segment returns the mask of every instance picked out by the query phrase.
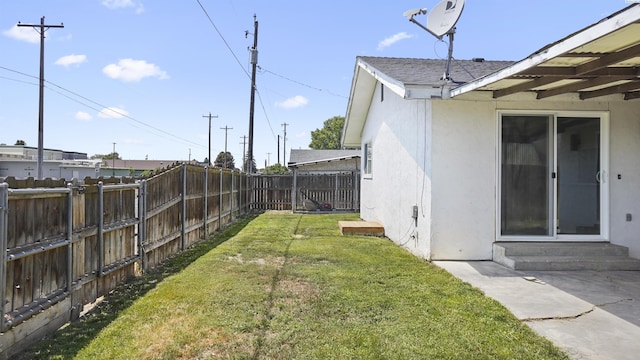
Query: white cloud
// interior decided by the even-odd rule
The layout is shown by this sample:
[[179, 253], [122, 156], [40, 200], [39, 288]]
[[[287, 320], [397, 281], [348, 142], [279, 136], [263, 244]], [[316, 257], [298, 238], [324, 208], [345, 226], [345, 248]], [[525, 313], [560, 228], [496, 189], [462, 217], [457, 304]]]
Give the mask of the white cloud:
[[33, 28], [29, 26], [19, 27], [15, 25], [8, 30], [4, 31], [3, 30], [3, 34], [8, 37], [18, 40], [33, 43], [40, 43], [40, 34]]
[[144, 7], [142, 3], [135, 2], [131, 0], [103, 0], [102, 5], [108, 8], [113, 10], [117, 9], [135, 7], [137, 14], [144, 12]]
[[388, 47], [394, 44], [399, 41], [413, 37], [413, 35], [410, 35], [405, 32], [401, 32], [386, 38], [378, 43], [377, 50], [380, 51], [387, 47]]
[[108, 65], [103, 68], [103, 73], [111, 78], [121, 80], [125, 82], [136, 82], [148, 77], [155, 77], [159, 79], [168, 79], [169, 77], [166, 72], [160, 69], [157, 65], [148, 63], [143, 60], [136, 60], [128, 58], [119, 60], [117, 64], [112, 64]]
[[119, 119], [129, 115], [129, 113], [125, 110], [121, 108], [113, 107], [108, 107], [103, 109], [98, 113], [98, 117], [102, 118], [106, 118]]
[[85, 112], [79, 111], [74, 115], [75, 119], [82, 121], [90, 121], [92, 118], [92, 116]]
[[78, 65], [87, 61], [87, 59], [86, 55], [78, 55], [72, 54], [70, 55], [64, 56], [58, 59], [55, 63], [56, 65], [60, 65], [66, 67], [73, 65]]
[[305, 131], [303, 132], [298, 133], [294, 136], [297, 138], [304, 138], [308, 136], [308, 132]]
[[286, 109], [291, 109], [300, 107], [304, 106], [308, 104], [309, 100], [303, 96], [299, 95], [289, 98], [281, 102], [276, 102], [275, 106], [278, 107]]

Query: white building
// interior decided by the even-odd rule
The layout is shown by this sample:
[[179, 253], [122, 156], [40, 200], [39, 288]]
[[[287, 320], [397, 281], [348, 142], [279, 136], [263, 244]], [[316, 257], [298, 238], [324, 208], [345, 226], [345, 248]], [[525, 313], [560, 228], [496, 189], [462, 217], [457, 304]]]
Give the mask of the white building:
[[387, 237], [418, 255], [430, 259], [490, 260], [494, 258], [494, 244], [513, 242], [599, 242], [627, 246], [632, 257], [640, 257], [640, 99], [640, 4], [634, 4], [515, 63], [476, 60], [454, 61], [451, 66], [451, 81], [441, 81], [445, 60], [357, 57], [343, 135], [343, 146], [362, 148], [361, 218], [382, 223]]

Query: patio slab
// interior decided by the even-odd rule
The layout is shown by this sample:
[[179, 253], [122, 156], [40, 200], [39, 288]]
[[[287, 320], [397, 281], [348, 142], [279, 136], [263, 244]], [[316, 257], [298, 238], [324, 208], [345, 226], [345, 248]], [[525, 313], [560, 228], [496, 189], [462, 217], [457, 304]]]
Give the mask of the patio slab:
[[489, 261], [434, 261], [434, 264], [446, 270], [455, 276], [479, 289], [502, 304], [518, 318], [539, 334], [549, 339], [565, 351], [574, 359], [637, 359], [640, 350], [640, 271], [515, 271]]

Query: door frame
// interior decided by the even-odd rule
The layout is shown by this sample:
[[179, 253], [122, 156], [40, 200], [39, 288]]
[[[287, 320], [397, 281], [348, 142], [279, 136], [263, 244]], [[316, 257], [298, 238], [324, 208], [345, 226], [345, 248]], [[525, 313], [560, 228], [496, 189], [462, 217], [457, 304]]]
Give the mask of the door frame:
[[[497, 110], [496, 115], [496, 200], [496, 241], [532, 241], [585, 242], [589, 241], [594, 242], [609, 241], [609, 223], [610, 211], [609, 202], [610, 198], [609, 191], [609, 153], [610, 149], [609, 120], [609, 111], [563, 111], [541, 110]], [[503, 115], [518, 115], [547, 116], [551, 117], [553, 139], [549, 139], [554, 152], [550, 155], [553, 157], [552, 172], [557, 173], [558, 160], [557, 137], [557, 117], [581, 117], [600, 118], [600, 191], [600, 234], [593, 235], [569, 234], [557, 234], [557, 228], [558, 184], [557, 177], [553, 179], [551, 189], [550, 200], [550, 206], [552, 226], [552, 234], [548, 236], [525, 235], [519, 236], [511, 235], [505, 236], [501, 235], [501, 228], [502, 194], [501, 190], [502, 168], [502, 119]]]

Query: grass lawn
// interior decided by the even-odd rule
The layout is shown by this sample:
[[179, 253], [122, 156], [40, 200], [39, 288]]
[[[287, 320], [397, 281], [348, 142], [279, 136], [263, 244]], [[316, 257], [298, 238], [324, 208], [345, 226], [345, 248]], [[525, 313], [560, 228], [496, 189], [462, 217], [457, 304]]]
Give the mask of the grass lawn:
[[115, 292], [91, 314], [61, 330], [31, 350], [24, 358], [137, 359], [487, 359], [567, 359], [565, 354], [521, 323], [497, 302], [433, 265], [410, 254], [384, 238], [349, 236], [340, 236], [337, 220], [357, 220], [356, 214], [301, 215], [297, 214], [267, 213], [239, 223], [170, 261], [161, 271], [155, 271]]

